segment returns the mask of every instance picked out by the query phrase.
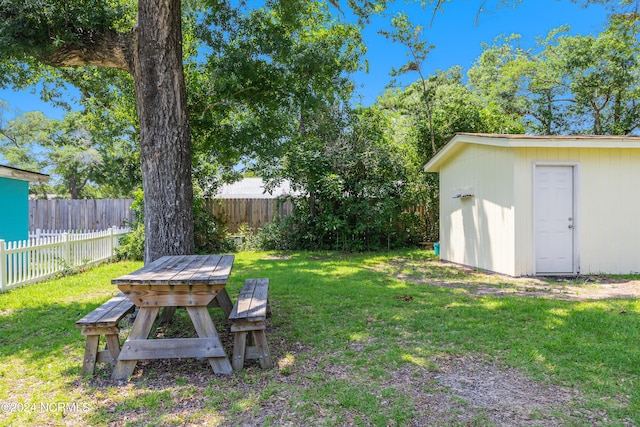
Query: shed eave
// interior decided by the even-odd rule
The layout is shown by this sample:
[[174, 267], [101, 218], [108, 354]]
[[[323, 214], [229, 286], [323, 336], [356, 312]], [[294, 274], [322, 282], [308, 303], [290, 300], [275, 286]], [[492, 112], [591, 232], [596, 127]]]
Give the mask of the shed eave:
[[424, 172], [438, 172], [443, 164], [464, 144], [470, 144], [487, 145], [501, 147], [528, 148], [546, 147], [569, 148], [601, 148], [612, 149], [616, 148], [635, 149], [640, 149], [640, 137], [634, 136], [605, 136], [583, 135], [566, 135], [558, 136], [528, 135], [524, 134], [516, 135], [456, 133], [449, 141], [424, 167]]
[[33, 172], [11, 167], [5, 166], [0, 166], [0, 177], [32, 182], [47, 182], [49, 179], [49, 175]]

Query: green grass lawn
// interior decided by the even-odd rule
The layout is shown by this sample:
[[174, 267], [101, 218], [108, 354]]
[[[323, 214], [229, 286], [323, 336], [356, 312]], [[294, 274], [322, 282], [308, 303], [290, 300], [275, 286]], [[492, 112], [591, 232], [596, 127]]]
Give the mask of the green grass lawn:
[[[84, 273], [16, 289], [0, 296], [0, 421], [1, 425], [264, 425], [269, 426], [366, 425], [640, 425], [640, 302], [636, 299], [577, 301], [503, 295], [480, 295], [472, 291], [479, 285], [508, 289], [512, 280], [498, 276], [474, 275], [436, 261], [432, 252], [410, 250], [385, 253], [347, 255], [338, 253], [237, 253], [229, 293], [234, 301], [245, 278], [268, 277], [273, 315], [266, 335], [277, 367], [264, 371], [251, 361], [244, 371], [228, 376], [215, 376], [206, 361], [186, 360], [140, 362], [132, 378], [120, 382], [109, 380], [109, 369], [101, 366], [93, 377], [80, 378], [84, 341], [74, 322], [118, 292], [109, 280], [142, 266], [131, 262], [103, 265]], [[179, 311], [172, 326], [160, 328], [162, 334], [183, 336], [191, 333], [187, 315]], [[211, 310], [228, 352], [233, 340], [219, 310]]]

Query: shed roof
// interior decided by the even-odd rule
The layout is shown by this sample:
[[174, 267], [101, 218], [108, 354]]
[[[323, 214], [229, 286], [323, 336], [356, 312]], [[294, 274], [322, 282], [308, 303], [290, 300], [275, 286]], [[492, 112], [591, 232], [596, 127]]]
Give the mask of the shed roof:
[[29, 171], [4, 165], [0, 165], [0, 177], [26, 181], [33, 182], [47, 182], [49, 179], [49, 175]]
[[569, 148], [629, 148], [640, 149], [640, 136], [606, 136], [584, 135], [552, 135], [502, 134], [456, 133], [449, 141], [424, 167], [425, 172], [438, 172], [443, 164], [463, 147], [468, 144], [475, 144], [502, 147], [546, 147]]

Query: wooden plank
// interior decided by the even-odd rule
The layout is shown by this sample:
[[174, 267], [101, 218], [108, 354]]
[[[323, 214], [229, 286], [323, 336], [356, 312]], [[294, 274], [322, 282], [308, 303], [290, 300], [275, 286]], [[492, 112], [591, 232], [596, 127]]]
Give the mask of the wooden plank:
[[247, 314], [247, 320], [266, 320], [268, 295], [268, 290], [269, 280], [265, 278], [260, 279], [256, 279], [254, 292], [249, 311]]
[[[159, 311], [159, 307], [141, 307], [130, 332], [129, 337], [125, 342], [125, 346], [128, 341], [139, 340], [143, 340], [147, 338], [151, 330], [154, 321]], [[125, 379], [133, 374], [136, 365], [136, 361], [127, 361], [119, 359], [112, 373], [112, 379]]]
[[237, 322], [234, 321], [230, 328], [231, 332], [250, 331], [256, 330], [267, 329], [264, 321]]
[[270, 368], [273, 366], [267, 342], [266, 337], [265, 331], [261, 330], [259, 331], [254, 331], [252, 332], [255, 345], [258, 351], [258, 359], [262, 368], [265, 369]]
[[[211, 338], [215, 340], [219, 343], [219, 338], [212, 320], [206, 307], [187, 307], [187, 310], [194, 325], [194, 327], [199, 337], [204, 338]], [[223, 349], [224, 357], [209, 357], [209, 363], [216, 374], [228, 374], [232, 373], [232, 367], [226, 354]]]
[[224, 255], [218, 264], [217, 268], [211, 273], [208, 279], [208, 283], [213, 284], [221, 283], [225, 283], [225, 285], [228, 280], [234, 263], [235, 255]]
[[207, 310], [206, 307], [186, 307], [187, 311], [191, 319], [195, 329], [199, 337], [219, 337], [212, 320]]
[[118, 359], [113, 359], [112, 356], [108, 350], [102, 350], [98, 352], [96, 359], [96, 363], [113, 363], [113, 362]]
[[173, 358], [226, 358], [226, 354], [220, 343], [219, 339], [215, 338], [175, 338], [173, 339], [139, 340], [130, 340], [125, 343], [120, 352], [119, 361], [127, 361]]
[[108, 334], [106, 336], [107, 350], [111, 357], [112, 361], [111, 363], [115, 365], [115, 363], [118, 359], [120, 351], [121, 350], [120, 345], [119, 338], [117, 334]]
[[140, 307], [147, 306], [168, 307], [191, 306], [207, 306], [214, 299], [218, 292], [224, 288], [224, 285], [182, 285], [178, 286], [166, 285], [132, 285], [122, 284], [117, 286], [135, 305]]
[[84, 326], [81, 332], [83, 336], [96, 335], [119, 334], [119, 329], [114, 326], [106, 327], [102, 326], [98, 327], [89, 326], [89, 327]]
[[255, 287], [255, 283], [254, 279], [247, 279], [240, 292], [236, 303], [229, 317], [230, 320], [238, 319], [242, 319], [245, 317], [245, 313], [250, 307], [251, 301]]
[[84, 355], [82, 370], [82, 375], [92, 374], [94, 371], [96, 361], [98, 352], [99, 336], [95, 335], [87, 336]]
[[245, 359], [251, 360], [254, 359], [259, 359], [261, 355], [260, 351], [257, 347], [253, 346], [247, 346], [245, 349]]
[[210, 284], [209, 277], [212, 271], [215, 271], [223, 257], [220, 255], [212, 255], [208, 256], [202, 256], [204, 262], [202, 264], [200, 269], [191, 276], [192, 283], [206, 283]]
[[232, 368], [237, 371], [243, 370], [245, 355], [247, 332], [238, 332], [234, 334], [234, 345], [232, 361]]
[[190, 265], [190, 263], [194, 261], [194, 256], [188, 256], [172, 256], [166, 257], [169, 261], [151, 271], [147, 272], [145, 276], [148, 284], [156, 285], [171, 284], [174, 277]]
[[131, 300], [125, 296], [125, 299], [120, 302], [117, 306], [112, 309], [107, 313], [98, 321], [96, 323], [97, 326], [106, 326], [116, 324], [124, 317], [129, 313], [134, 312], [135, 306]]
[[191, 262], [187, 265], [178, 273], [171, 279], [171, 284], [188, 284], [197, 282], [197, 277], [199, 273], [207, 261], [211, 257], [207, 256], [195, 256], [190, 258]]
[[110, 282], [113, 284], [127, 284], [131, 283], [148, 284], [155, 274], [155, 270], [164, 267], [170, 268], [178, 262], [180, 261], [180, 257], [176, 257], [164, 256], [146, 265], [140, 269], [114, 279]]
[[233, 308], [233, 304], [225, 288], [222, 288], [216, 296], [214, 300], [224, 312], [225, 318], [229, 319], [228, 318]]
[[234, 320], [238, 320], [242, 319], [255, 321], [266, 319], [268, 294], [268, 279], [247, 279], [238, 297], [238, 299], [228, 319]]
[[218, 284], [225, 284], [228, 280], [233, 265], [234, 255], [227, 255], [221, 256], [217, 255], [201, 256], [193, 255], [191, 256], [176, 256], [164, 257], [136, 271], [112, 280], [111, 284], [151, 284], [155, 285], [170, 284], [188, 284], [195, 283]]
[[76, 327], [81, 327], [87, 325], [103, 325], [107, 326], [112, 324], [114, 325], [132, 308], [128, 306], [129, 299], [122, 293], [112, 298], [76, 322]]

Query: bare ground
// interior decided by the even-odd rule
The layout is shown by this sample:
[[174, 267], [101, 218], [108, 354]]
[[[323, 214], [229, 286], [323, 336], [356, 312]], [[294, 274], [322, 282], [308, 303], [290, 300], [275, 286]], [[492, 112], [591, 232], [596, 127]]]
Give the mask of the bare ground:
[[[132, 381], [119, 383], [97, 376], [87, 382], [78, 381], [76, 387], [87, 387], [87, 393], [105, 413], [118, 411], [117, 420], [109, 425], [143, 425], [147, 415], [143, 411], [114, 405], [116, 401], [130, 399], [131, 393], [168, 391], [172, 403], [168, 409], [171, 413], [161, 425], [207, 425], [257, 427], [266, 424], [280, 426], [312, 426], [330, 424], [336, 425], [336, 409], [325, 409], [326, 402], [319, 402], [304, 410], [298, 407], [306, 390], [317, 385], [317, 378], [321, 377], [327, 382], [334, 380], [358, 381], [350, 367], [328, 363], [331, 355], [318, 354], [299, 343], [269, 342], [279, 368], [264, 372], [255, 367], [249, 367], [246, 374], [215, 379], [215, 394], [227, 410], [211, 409], [211, 375], [209, 366], [203, 362], [194, 367], [193, 362], [157, 361], [139, 363]], [[523, 426], [608, 425], [610, 421], [605, 413], [581, 409], [582, 396], [573, 389], [534, 380], [516, 369], [501, 365], [477, 355], [459, 356], [442, 355], [429, 361], [429, 367], [408, 364], [390, 373], [379, 389], [393, 389], [403, 396], [410, 396], [413, 406], [411, 426]], [[376, 266], [375, 270], [384, 272], [398, 279], [431, 286], [453, 288], [461, 292], [474, 295], [510, 295], [568, 300], [615, 298], [637, 298], [640, 294], [640, 281], [612, 280], [607, 277], [585, 277], [547, 280], [530, 278], [513, 278], [480, 272], [435, 261], [397, 259], [388, 264]], [[269, 398], [259, 403], [259, 410], [230, 409], [239, 396], [250, 400], [253, 392], [268, 388], [275, 391]], [[374, 425], [373, 421], [345, 409], [340, 411], [346, 425]], [[380, 396], [380, 390], [371, 390], [363, 383], [363, 389], [378, 396], [381, 407], [393, 404]], [[119, 385], [106, 401], [104, 391], [111, 385]], [[223, 331], [223, 343], [233, 342], [231, 336]], [[178, 386], [177, 381], [190, 387], [189, 394]]]
[[377, 266], [376, 270], [384, 271], [399, 280], [439, 287], [456, 288], [467, 294], [484, 295], [510, 295], [528, 297], [536, 297], [578, 301], [617, 298], [640, 298], [640, 280], [630, 280], [618, 278], [614, 276], [580, 276], [571, 278], [553, 277], [542, 278], [534, 277], [515, 278], [499, 274], [489, 273], [466, 267], [433, 260], [422, 260], [418, 261], [399, 258], [388, 264]]

